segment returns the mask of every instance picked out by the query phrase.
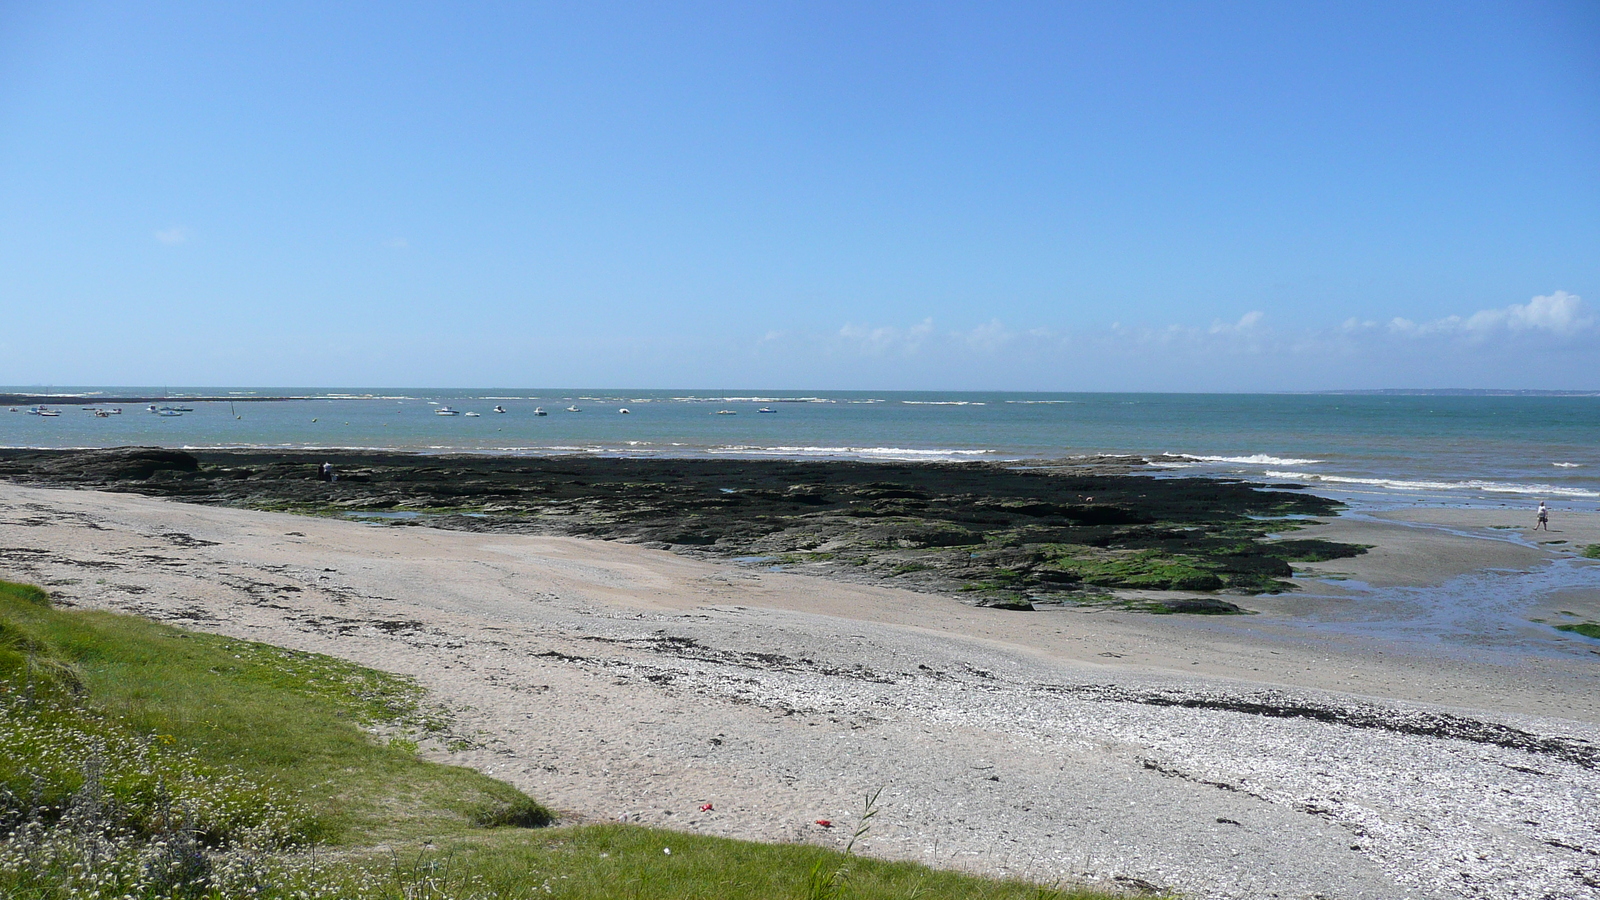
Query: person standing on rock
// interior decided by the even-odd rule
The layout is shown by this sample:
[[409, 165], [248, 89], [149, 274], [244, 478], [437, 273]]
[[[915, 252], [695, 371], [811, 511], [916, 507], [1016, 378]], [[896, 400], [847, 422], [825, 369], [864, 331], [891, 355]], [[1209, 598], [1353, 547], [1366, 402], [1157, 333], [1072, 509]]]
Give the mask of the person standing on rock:
[[1548, 524], [1548, 510], [1545, 501], [1540, 501], [1537, 511], [1536, 525], [1534, 530], [1538, 530], [1542, 527], [1544, 530], [1549, 531]]

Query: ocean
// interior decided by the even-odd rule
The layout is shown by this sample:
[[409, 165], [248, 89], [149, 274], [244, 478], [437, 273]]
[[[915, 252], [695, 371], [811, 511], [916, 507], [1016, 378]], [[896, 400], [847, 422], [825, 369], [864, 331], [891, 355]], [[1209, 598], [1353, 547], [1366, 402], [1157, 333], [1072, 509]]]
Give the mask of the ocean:
[[[13, 393], [169, 397], [159, 404], [193, 409], [177, 415], [155, 415], [142, 404], [120, 404], [121, 414], [97, 418], [82, 402], [55, 404], [59, 417], [29, 415], [26, 406], [0, 412], [0, 445], [17, 448], [86, 448], [143, 444], [188, 449], [380, 449], [423, 453], [576, 454], [751, 458], [1026, 461], [1111, 453], [1142, 457], [1159, 473], [1232, 476], [1277, 483], [1298, 483], [1361, 508], [1403, 505], [1534, 506], [1542, 498], [1557, 508], [1600, 509], [1600, 396], [979, 393], [564, 390], [282, 390], [243, 388], [13, 388]], [[233, 397], [234, 401], [186, 402], [184, 396]], [[252, 403], [249, 398], [288, 395], [299, 399]], [[437, 415], [446, 406], [464, 414]]]

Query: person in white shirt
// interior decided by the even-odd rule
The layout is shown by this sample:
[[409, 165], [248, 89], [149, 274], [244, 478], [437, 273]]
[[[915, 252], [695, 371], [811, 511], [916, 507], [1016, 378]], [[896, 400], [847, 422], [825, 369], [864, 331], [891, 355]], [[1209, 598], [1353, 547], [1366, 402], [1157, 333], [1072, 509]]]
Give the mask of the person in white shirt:
[[1544, 501], [1541, 501], [1537, 510], [1537, 518], [1534, 531], [1542, 527], [1548, 532], [1548, 509]]

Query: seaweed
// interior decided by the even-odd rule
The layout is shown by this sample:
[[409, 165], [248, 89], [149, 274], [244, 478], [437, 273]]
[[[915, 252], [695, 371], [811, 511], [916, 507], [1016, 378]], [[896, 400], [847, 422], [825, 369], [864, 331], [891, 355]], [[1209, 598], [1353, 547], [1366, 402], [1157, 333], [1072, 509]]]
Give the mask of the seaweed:
[[[1021, 608], [1038, 601], [1086, 602], [1115, 589], [1199, 592], [1275, 593], [1292, 589], [1292, 564], [1350, 557], [1365, 551], [1362, 546], [1280, 535], [1300, 527], [1291, 517], [1333, 516], [1341, 504], [1315, 495], [1233, 479], [1149, 477], [1121, 459], [1029, 468], [983, 463], [904, 463], [827, 461], [450, 456], [344, 452], [152, 451], [126, 448], [114, 451], [0, 451], [0, 478], [151, 494], [193, 502], [331, 515], [377, 510], [406, 510], [418, 516], [384, 522], [393, 527], [421, 524], [460, 530], [559, 534], [646, 544], [692, 555], [774, 558], [781, 565], [852, 580], [875, 580]], [[339, 479], [328, 483], [316, 477], [323, 462], [331, 464]]]

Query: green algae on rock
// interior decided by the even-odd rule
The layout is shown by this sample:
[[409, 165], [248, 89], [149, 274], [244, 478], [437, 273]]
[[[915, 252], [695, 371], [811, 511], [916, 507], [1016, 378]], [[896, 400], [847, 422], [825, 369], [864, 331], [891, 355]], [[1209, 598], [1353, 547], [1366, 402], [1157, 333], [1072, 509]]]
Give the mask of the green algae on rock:
[[[692, 555], [738, 559], [851, 581], [887, 584], [954, 596], [978, 605], [1030, 610], [1036, 603], [1114, 603], [1157, 612], [1242, 612], [1228, 601], [1196, 604], [1117, 600], [1112, 590], [1253, 594], [1291, 590], [1292, 563], [1351, 557], [1364, 551], [1359, 545], [1278, 536], [1297, 529], [1302, 518], [1337, 514], [1339, 503], [1291, 488], [1216, 478], [1153, 477], [1137, 473], [1141, 461], [1110, 457], [1024, 467], [995, 464], [577, 457], [424, 456], [394, 453], [225, 451], [186, 453], [125, 448], [111, 451], [0, 451], [0, 475], [16, 480], [128, 491], [195, 502], [317, 514], [361, 515], [396, 526], [419, 524], [461, 530], [567, 535], [631, 542]], [[323, 463], [331, 464], [334, 481], [318, 478]]]

